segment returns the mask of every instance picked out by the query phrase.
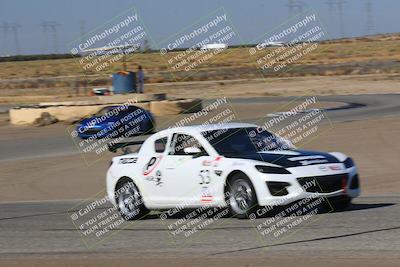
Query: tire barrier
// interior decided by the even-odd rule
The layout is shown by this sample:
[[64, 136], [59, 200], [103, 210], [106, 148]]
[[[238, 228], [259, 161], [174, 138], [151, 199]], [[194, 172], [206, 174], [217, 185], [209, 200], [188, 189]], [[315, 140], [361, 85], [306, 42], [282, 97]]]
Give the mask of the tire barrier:
[[166, 100], [166, 95], [165, 93], [155, 94], [149, 94], [143, 93], [145, 94], [127, 94], [107, 96], [98, 96], [99, 101], [103, 104], [121, 103], [130, 102], [135, 102], [139, 103], [142, 102], [159, 101]]
[[[30, 106], [24, 106], [10, 109], [9, 112], [10, 120], [11, 124], [20, 125], [33, 125], [38, 120], [43, 117], [43, 113], [47, 114], [47, 113], [61, 122], [69, 123], [73, 123], [83, 118], [91, 116], [104, 107], [111, 105], [109, 104], [94, 104], [78, 102], [72, 103], [74, 102], [67, 102], [66, 105], [59, 105], [64, 102], [56, 103], [50, 103], [50, 105], [43, 105], [46, 103], [41, 103], [40, 105]], [[188, 113], [200, 111], [202, 108], [202, 101], [199, 99], [183, 99], [181, 100], [168, 100], [134, 103], [133, 105], [140, 107], [147, 110], [158, 116], [171, 115], [175, 115], [183, 113]], [[124, 103], [120, 101], [117, 103], [113, 103], [112, 105]]]
[[185, 113], [191, 113], [200, 111], [202, 108], [202, 103], [201, 99], [183, 99], [179, 100], [174, 100], [154, 101], [150, 102], [150, 112], [157, 116], [171, 115], [175, 115]]
[[93, 96], [91, 100], [73, 101], [51, 102], [43, 102], [38, 105], [43, 106], [81, 106], [86, 105], [113, 104], [130, 103], [135, 105], [135, 103], [140, 104], [141, 102], [158, 101], [166, 100], [166, 93], [161, 93], [159, 94], [129, 94], [106, 96]]
[[[77, 106], [43, 106], [23, 107], [10, 109], [9, 113], [10, 119], [11, 124], [22, 125], [29, 125], [34, 124], [36, 120], [41, 118], [43, 113], [48, 113], [52, 116], [58, 119], [57, 120], [62, 122], [73, 123], [81, 119], [86, 117], [91, 116], [96, 113], [101, 109], [110, 105], [79, 105]], [[149, 110], [150, 106], [149, 102], [145, 102], [143, 103], [137, 103], [134, 105], [144, 109]]]

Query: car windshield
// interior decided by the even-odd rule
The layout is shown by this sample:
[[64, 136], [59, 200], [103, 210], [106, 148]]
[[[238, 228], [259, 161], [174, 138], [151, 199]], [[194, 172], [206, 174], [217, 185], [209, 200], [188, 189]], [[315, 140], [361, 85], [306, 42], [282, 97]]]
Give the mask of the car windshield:
[[106, 115], [110, 115], [108, 116], [114, 115], [112, 116], [125, 115], [131, 113], [137, 110], [138, 109], [137, 107], [129, 106], [130, 107], [122, 106], [109, 106], [111, 107], [106, 107], [97, 112], [96, 115], [100, 117]]
[[95, 116], [100, 116], [98, 117], [105, 115], [106, 115], [110, 112], [113, 112], [111, 111], [117, 107], [105, 107], [103, 108], [95, 114], [97, 115]]
[[288, 142], [282, 138], [271, 133], [265, 130], [261, 130], [255, 127], [248, 127], [246, 128], [241, 128], [221, 129], [202, 132], [202, 134], [216, 150], [221, 155], [227, 156], [261, 152], [266, 151], [283, 150], [294, 149], [294, 147]]

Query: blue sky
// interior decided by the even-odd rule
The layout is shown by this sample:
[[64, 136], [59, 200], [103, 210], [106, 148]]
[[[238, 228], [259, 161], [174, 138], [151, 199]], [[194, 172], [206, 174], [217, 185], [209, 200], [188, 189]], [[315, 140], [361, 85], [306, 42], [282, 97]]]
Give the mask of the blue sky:
[[[135, 7], [140, 18], [147, 28], [147, 32], [154, 42], [152, 44], [153, 48], [158, 48], [165, 39], [218, 9], [223, 8], [240, 36], [240, 40], [245, 43], [249, 43], [257, 39], [271, 29], [275, 28], [287, 19], [300, 11], [297, 3], [290, 12], [290, 0], [255, 0], [251, 1], [225, 0], [204, 0], [200, 1], [182, 0], [157, 1], [153, 0], [140, 1], [126, 0], [4, 0], [0, 0], [0, 25], [16, 23], [21, 26], [18, 30], [18, 36], [21, 54], [36, 54], [53, 52], [55, 48], [51, 32], [44, 33], [41, 26], [42, 21], [54, 21], [58, 23], [57, 36], [58, 51], [67, 53], [71, 48], [71, 43], [79, 37], [83, 20], [85, 32], [94, 29], [117, 16], [130, 8]], [[292, 0], [296, 2], [302, 2], [303, 9], [313, 8], [325, 26], [330, 37], [335, 38], [349, 36], [361, 36], [367, 34], [400, 32], [400, 17], [397, 12], [400, 8], [400, 0], [370, 0], [371, 6], [369, 25], [374, 27], [368, 31], [367, 0], [345, 0], [342, 6], [342, 21], [340, 18], [339, 5], [333, 4], [330, 10], [328, 2], [342, 2], [338, 0]], [[11, 28], [5, 37], [2, 27], [0, 30], [0, 55], [16, 53], [15, 40]]]

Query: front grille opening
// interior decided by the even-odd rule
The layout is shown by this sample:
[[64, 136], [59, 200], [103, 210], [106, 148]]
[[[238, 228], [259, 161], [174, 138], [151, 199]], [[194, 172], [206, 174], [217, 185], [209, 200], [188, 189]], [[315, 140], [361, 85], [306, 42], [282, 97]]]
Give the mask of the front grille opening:
[[350, 189], [355, 189], [359, 188], [359, 178], [357, 173], [351, 180], [350, 187]]
[[344, 185], [347, 185], [348, 177], [346, 174], [341, 174], [337, 175], [320, 176], [314, 177], [307, 177], [297, 178], [298, 181], [305, 191], [313, 193], [327, 193], [334, 192], [339, 190], [344, 189]]
[[287, 195], [289, 194], [286, 188], [286, 187], [290, 186], [290, 184], [286, 182], [266, 182], [267, 184], [267, 186], [271, 194], [271, 195], [276, 196], [282, 196]]

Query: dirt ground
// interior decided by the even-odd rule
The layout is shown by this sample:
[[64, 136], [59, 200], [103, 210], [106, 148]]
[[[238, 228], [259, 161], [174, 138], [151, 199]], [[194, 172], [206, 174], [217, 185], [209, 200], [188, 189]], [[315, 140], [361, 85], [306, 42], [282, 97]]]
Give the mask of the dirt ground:
[[288, 258], [248, 259], [240, 259], [236, 258], [232, 259], [207, 259], [202, 258], [198, 259], [193, 258], [191, 259], [134, 259], [96, 259], [74, 260], [57, 259], [53, 260], [18, 260], [0, 261], [3, 267], [25, 266], [34, 267], [38, 266], [42, 267], [53, 266], [72, 266], [76, 267], [93, 266], [99, 267], [112, 265], [123, 266], [153, 266], [157, 267], [162, 266], [168, 267], [183, 266], [201, 267], [205, 265], [209, 267], [220, 266], [229, 266], [233, 267], [240, 266], [252, 267], [259, 266], [293, 266], [302, 267], [317, 266], [336, 267], [339, 263], [343, 266], [356, 266], [371, 267], [380, 266], [384, 267], [389, 266], [398, 266], [398, 260], [380, 259], [360, 259], [356, 260], [343, 259], [339, 258], [335, 259], [331, 258], [312, 259], [305, 257], [302, 259], [296, 258], [292, 259]]
[[[296, 95], [337, 95], [360, 94], [368, 94], [399, 93], [400, 74], [372, 74], [368, 75], [323, 76], [321, 76], [277, 78], [269, 78], [245, 80], [205, 81], [184, 82], [176, 83], [154, 83], [145, 85], [145, 93], [166, 93], [168, 98], [196, 98], [209, 99], [223, 96], [230, 97], [283, 96]], [[9, 104], [18, 103], [36, 103], [48, 101], [59, 101], [88, 100], [92, 97], [65, 95], [59, 95], [45, 94], [31, 95], [28, 91], [24, 94], [11, 96], [0, 96], [0, 103], [5, 103]]]
[[146, 87], [146, 92], [151, 93], [166, 93], [168, 97], [177, 98], [201, 97], [202, 98], [214, 98], [219, 96], [236, 97], [267, 96], [331, 95], [367, 94], [400, 93], [399, 85], [400, 79], [400, 75], [396, 74], [388, 75], [375, 74], [373, 75], [357, 75], [335, 76], [294, 77], [286, 78], [270, 78], [250, 80], [219, 81], [199, 82], [189, 82], [157, 84], [151, 84]]

